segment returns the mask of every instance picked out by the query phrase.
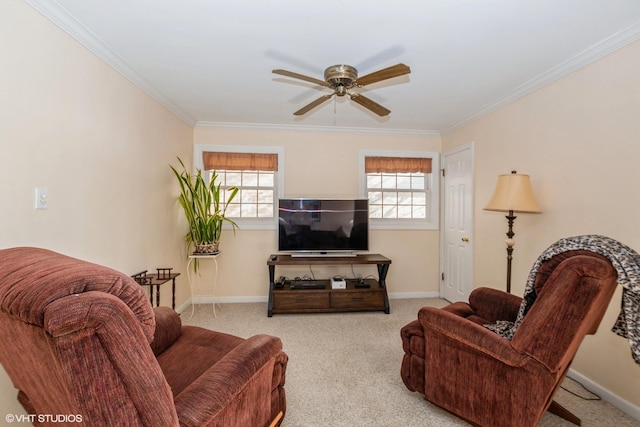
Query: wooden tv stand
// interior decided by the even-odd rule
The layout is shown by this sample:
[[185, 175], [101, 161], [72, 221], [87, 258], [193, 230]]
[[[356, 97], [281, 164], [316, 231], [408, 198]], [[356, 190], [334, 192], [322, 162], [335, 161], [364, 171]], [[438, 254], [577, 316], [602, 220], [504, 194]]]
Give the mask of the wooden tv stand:
[[[390, 312], [385, 280], [391, 260], [379, 254], [359, 254], [355, 256], [299, 257], [278, 254], [270, 256], [267, 262], [269, 273], [269, 288], [268, 317], [274, 314], [297, 313], [343, 312], [350, 311], [384, 311], [387, 315]], [[360, 264], [377, 264], [378, 279], [365, 279], [361, 281], [370, 286], [362, 288], [359, 279], [346, 279], [346, 289], [331, 289], [330, 279], [313, 281], [325, 286], [320, 289], [291, 289], [291, 281], [285, 282], [284, 286], [276, 289], [275, 272], [275, 266], [348, 265], [357, 265]]]

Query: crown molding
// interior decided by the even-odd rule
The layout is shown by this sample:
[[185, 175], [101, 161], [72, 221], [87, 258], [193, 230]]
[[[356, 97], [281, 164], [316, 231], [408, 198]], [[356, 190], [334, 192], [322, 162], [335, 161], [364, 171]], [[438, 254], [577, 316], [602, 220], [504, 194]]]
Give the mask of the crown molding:
[[534, 91], [552, 83], [581, 68], [639, 39], [640, 35], [640, 23], [635, 24], [610, 36], [555, 67], [521, 85], [505, 96], [488, 104], [440, 131], [434, 130], [390, 129], [321, 126], [259, 124], [243, 123], [229, 123], [198, 121], [180, 108], [163, 94], [154, 86], [135, 71], [92, 32], [74, 18], [56, 0], [23, 0], [122, 75], [190, 126], [197, 128], [228, 128], [262, 130], [294, 131], [298, 132], [303, 131], [321, 133], [354, 133], [399, 135], [442, 136], [454, 131], [504, 106], [517, 100]]
[[438, 131], [402, 129], [386, 129], [293, 125], [281, 125], [242, 123], [226, 123], [198, 121], [181, 109], [144, 78], [136, 72], [100, 39], [86, 27], [79, 22], [63, 7], [56, 0], [23, 0], [29, 5], [44, 16], [126, 78], [189, 125], [196, 128], [234, 128], [239, 129], [318, 132], [333, 133], [356, 133], [402, 135], [441, 136]]
[[403, 129], [389, 129], [357, 127], [323, 126], [272, 124], [250, 123], [220, 122], [204, 121], [197, 121], [195, 128], [241, 129], [248, 130], [302, 132], [325, 133], [349, 133], [370, 134], [393, 135], [408, 135], [419, 136], [440, 137], [440, 132], [429, 130]]
[[568, 60], [528, 81], [511, 92], [506, 96], [487, 105], [458, 121], [453, 123], [440, 133], [444, 135], [460, 128], [488, 114], [533, 92], [558, 80], [639, 39], [640, 37], [640, 22], [614, 34], [579, 53]]
[[182, 120], [191, 126], [196, 125], [196, 120], [177, 106], [154, 86], [131, 68], [91, 31], [74, 18], [56, 0], [23, 0], [29, 5], [48, 19], [122, 75]]

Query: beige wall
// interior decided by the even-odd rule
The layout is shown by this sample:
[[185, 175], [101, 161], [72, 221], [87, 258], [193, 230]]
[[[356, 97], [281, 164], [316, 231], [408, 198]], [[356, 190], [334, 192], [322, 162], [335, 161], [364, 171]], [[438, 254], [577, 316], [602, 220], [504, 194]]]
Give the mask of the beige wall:
[[[182, 237], [176, 230], [178, 211], [173, 202], [176, 193], [168, 165], [178, 155], [191, 159], [193, 130], [24, 3], [16, 0], [0, 1], [0, 155], [0, 196], [2, 207], [0, 226], [0, 248], [19, 246], [40, 246], [113, 267], [127, 273], [164, 266], [173, 266], [184, 272], [184, 256], [180, 252]], [[2, 368], [0, 372], [0, 414], [23, 413], [16, 400], [16, 393]], [[49, 210], [34, 210], [35, 186], [47, 187], [49, 192]], [[185, 286], [179, 286], [179, 299], [184, 302], [189, 297]], [[168, 292], [163, 292], [164, 305], [168, 304]]]
[[[359, 150], [407, 150], [440, 151], [440, 140], [439, 136], [410, 135], [364, 134], [345, 132], [320, 132], [199, 127], [195, 129], [194, 143], [210, 145], [275, 146], [284, 148], [284, 166], [285, 174], [284, 197], [359, 197], [358, 159]], [[439, 290], [439, 234], [437, 230], [426, 231], [372, 230], [370, 236], [370, 251], [383, 254], [392, 260], [387, 281], [390, 294], [437, 294]], [[219, 260], [220, 271], [216, 295], [225, 298], [259, 297], [266, 298], [268, 290], [268, 270], [266, 264], [269, 254], [277, 252], [276, 230], [250, 230], [238, 229], [235, 236], [230, 231], [223, 233], [221, 247], [223, 254]], [[213, 277], [212, 266], [203, 265], [202, 275], [199, 281], [198, 294], [210, 294]], [[351, 270], [313, 268], [318, 277], [328, 277], [335, 274], [351, 275]], [[283, 269], [278, 268], [276, 274], [290, 276], [309, 274], [309, 270]], [[376, 274], [375, 267], [355, 266], [356, 273]]]
[[[616, 239], [636, 249], [640, 250], [640, 229], [636, 224], [640, 203], [638, 188], [640, 181], [640, 119], [640, 42], [636, 42], [558, 81], [443, 137], [443, 151], [475, 140], [476, 195], [474, 252], [475, 284], [503, 288], [506, 265], [504, 239], [507, 225], [503, 214], [481, 210], [491, 195], [498, 174], [514, 170], [531, 175], [533, 189], [543, 212], [539, 215], [520, 214], [515, 222], [515, 241], [513, 283], [513, 294], [522, 295], [527, 274], [536, 257], [548, 246], [561, 237], [584, 234], [603, 234]], [[633, 362], [627, 341], [609, 332], [620, 308], [620, 291], [617, 292], [597, 335], [586, 339], [573, 364], [573, 369], [635, 406], [640, 408], [640, 367]]]

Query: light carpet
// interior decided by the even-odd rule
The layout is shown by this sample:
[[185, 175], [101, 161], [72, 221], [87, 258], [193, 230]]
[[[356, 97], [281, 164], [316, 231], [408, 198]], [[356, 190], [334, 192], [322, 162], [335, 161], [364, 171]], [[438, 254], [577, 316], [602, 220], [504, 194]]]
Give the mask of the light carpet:
[[[465, 422], [425, 400], [420, 394], [408, 391], [400, 379], [400, 367], [403, 354], [400, 332], [401, 327], [415, 319], [420, 308], [427, 305], [441, 307], [449, 303], [440, 299], [393, 299], [389, 315], [379, 312], [275, 315], [269, 319], [266, 303], [223, 304], [217, 306], [215, 318], [210, 304], [196, 305], [193, 318], [190, 307], [182, 313], [182, 322], [247, 338], [253, 335], [263, 333], [280, 337], [289, 360], [286, 376], [287, 412], [282, 427], [349, 426], [469, 426]], [[586, 401], [561, 389], [556, 396], [556, 400], [582, 419], [582, 426], [595, 426], [638, 427], [640, 423], [604, 401]], [[545, 427], [574, 425], [548, 412], [539, 424]], [[563, 386], [586, 397], [593, 397], [568, 378]]]

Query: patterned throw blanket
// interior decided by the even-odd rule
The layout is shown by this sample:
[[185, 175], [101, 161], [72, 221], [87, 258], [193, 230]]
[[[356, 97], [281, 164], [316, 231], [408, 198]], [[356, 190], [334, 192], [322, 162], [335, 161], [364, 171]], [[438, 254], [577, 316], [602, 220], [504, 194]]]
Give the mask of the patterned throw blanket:
[[533, 286], [539, 268], [543, 262], [558, 254], [572, 250], [586, 250], [600, 254], [609, 260], [618, 273], [617, 283], [623, 287], [622, 308], [617, 320], [612, 329], [613, 332], [622, 337], [627, 338], [630, 344], [632, 356], [636, 363], [640, 365], [640, 255], [632, 249], [615, 240], [604, 236], [594, 235], [585, 235], [561, 239], [545, 250], [535, 262], [528, 277], [522, 302], [515, 322], [499, 321], [495, 324], [484, 326], [510, 340], [511, 340], [517, 328], [537, 297]]

